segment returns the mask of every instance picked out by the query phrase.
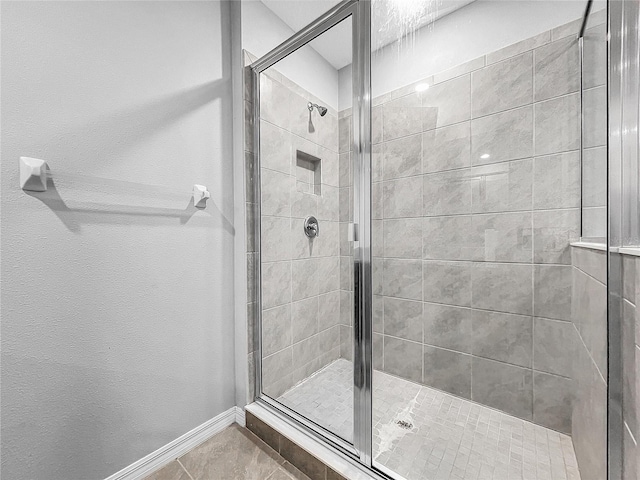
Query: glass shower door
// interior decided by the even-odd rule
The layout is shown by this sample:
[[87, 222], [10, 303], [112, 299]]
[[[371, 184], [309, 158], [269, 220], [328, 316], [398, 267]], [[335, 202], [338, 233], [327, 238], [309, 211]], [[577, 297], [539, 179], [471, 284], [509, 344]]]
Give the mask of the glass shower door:
[[350, 9], [344, 9], [309, 38], [254, 67], [259, 102], [257, 111], [259, 156], [256, 168], [260, 194], [259, 231], [260, 256], [259, 261], [261, 398], [276, 405], [295, 418], [339, 444], [352, 445], [354, 436], [353, 333], [354, 304], [352, 240], [348, 232], [353, 219], [352, 118], [349, 109], [351, 102], [351, 83], [339, 83], [345, 69], [349, 69], [352, 59], [353, 16]]

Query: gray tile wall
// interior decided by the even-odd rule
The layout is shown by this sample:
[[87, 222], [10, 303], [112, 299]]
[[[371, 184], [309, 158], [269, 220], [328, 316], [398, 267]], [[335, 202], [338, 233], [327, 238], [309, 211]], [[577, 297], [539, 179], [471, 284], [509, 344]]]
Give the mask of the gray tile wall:
[[589, 19], [589, 28], [585, 32], [583, 47], [583, 84], [584, 100], [583, 123], [584, 132], [582, 176], [583, 187], [582, 192], [582, 226], [584, 238], [606, 238], [606, 170], [607, 166], [606, 145], [606, 70], [607, 66], [606, 45], [606, 27], [603, 11], [592, 13]]
[[623, 311], [622, 334], [623, 402], [623, 480], [638, 480], [640, 476], [640, 449], [637, 444], [640, 432], [640, 320], [637, 309], [640, 304], [640, 257], [624, 255], [622, 264], [623, 270]]
[[[338, 113], [331, 108], [323, 118], [315, 111], [309, 112], [307, 102], [327, 104], [271, 68], [261, 75], [260, 175], [261, 179], [262, 359], [263, 392], [275, 398], [293, 386], [340, 356], [341, 244], [339, 240], [340, 223], [340, 175], [338, 157]], [[311, 192], [297, 184], [297, 150], [318, 158], [321, 164], [320, 194]], [[320, 235], [312, 240], [306, 237], [303, 230], [304, 217], [314, 215], [319, 221]]]
[[[571, 354], [562, 343], [572, 337], [571, 309], [572, 271], [569, 244], [580, 237], [580, 74], [575, 25], [550, 31], [425, 80], [431, 87], [422, 93], [406, 87], [374, 99], [372, 164], [373, 178], [374, 366], [387, 372], [459, 395], [562, 432], [571, 433]], [[340, 169], [348, 180], [350, 111], [342, 111], [340, 122]], [[341, 318], [342, 342], [349, 341], [350, 323], [346, 317]], [[348, 181], [340, 185], [345, 201], [350, 197]]]
[[255, 374], [257, 349], [258, 343], [256, 326], [257, 304], [257, 298], [255, 286], [255, 267], [256, 257], [255, 218], [257, 207], [255, 193], [254, 170], [253, 112], [253, 88], [252, 73], [249, 65], [257, 58], [243, 49], [243, 61], [244, 67], [243, 84], [244, 118], [243, 126], [245, 173], [246, 234], [247, 276], [247, 321], [248, 342], [247, 375], [247, 404], [253, 402], [256, 396], [255, 387]]
[[582, 480], [592, 480], [606, 478], [607, 427], [606, 421], [607, 409], [607, 322], [606, 313], [607, 299], [606, 276], [606, 252], [579, 247], [572, 247], [572, 311], [571, 336], [565, 341], [564, 348], [571, 353], [573, 378], [575, 385], [572, 418], [572, 436]]

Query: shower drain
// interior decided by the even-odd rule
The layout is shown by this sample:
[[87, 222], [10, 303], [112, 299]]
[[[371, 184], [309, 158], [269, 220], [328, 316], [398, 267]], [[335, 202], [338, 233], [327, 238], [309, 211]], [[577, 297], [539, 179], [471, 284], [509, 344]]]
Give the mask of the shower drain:
[[413, 424], [407, 421], [402, 420], [398, 420], [397, 423], [397, 425], [404, 429], [409, 430], [413, 427]]

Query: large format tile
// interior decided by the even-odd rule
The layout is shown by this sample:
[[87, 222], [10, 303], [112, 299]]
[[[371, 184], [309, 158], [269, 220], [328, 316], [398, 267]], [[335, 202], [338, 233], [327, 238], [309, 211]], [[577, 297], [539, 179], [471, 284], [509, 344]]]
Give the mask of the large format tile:
[[270, 308], [287, 303], [291, 301], [291, 262], [285, 260], [284, 262], [262, 263], [262, 282], [261, 286], [262, 290], [262, 300], [263, 308]]
[[580, 96], [578, 92], [568, 95], [541, 102], [535, 104], [535, 136], [534, 140], [535, 152], [537, 156], [573, 150], [577, 150], [580, 146]]
[[300, 300], [314, 296], [319, 293], [318, 282], [318, 276], [321, 259], [312, 258], [308, 259], [294, 260], [292, 263], [292, 301]]
[[291, 304], [291, 314], [290, 319], [292, 342], [296, 343], [317, 333], [318, 329], [318, 297], [316, 296], [296, 302]]
[[486, 60], [487, 64], [495, 63], [520, 54], [541, 46], [549, 42], [550, 40], [550, 32], [546, 31], [537, 35], [515, 43], [486, 55]]
[[422, 134], [422, 149], [423, 172], [428, 173], [450, 170], [470, 166], [470, 149], [471, 145], [470, 122], [463, 122], [457, 124], [428, 131]]
[[424, 363], [423, 384], [466, 398], [471, 398], [471, 355], [465, 354], [430, 346], [424, 345]]
[[290, 216], [291, 210], [290, 193], [293, 187], [293, 177], [283, 173], [262, 168], [261, 171], [261, 198], [262, 196], [261, 211], [261, 215], [282, 216]]
[[607, 289], [605, 285], [579, 270], [574, 268], [572, 272], [572, 282], [571, 301], [572, 311], [571, 316], [572, 320], [578, 327], [582, 338], [602, 377], [606, 378], [607, 373]]
[[496, 311], [526, 315], [532, 315], [532, 266], [519, 264], [504, 264], [478, 263], [472, 267], [472, 307]]
[[422, 300], [422, 261], [418, 260], [388, 259], [383, 259], [383, 292], [385, 296], [401, 298], [413, 300]]
[[161, 469], [146, 477], [144, 480], [192, 480], [192, 479], [183, 468], [178, 461], [173, 461]]
[[473, 356], [472, 371], [472, 382], [473, 400], [508, 413], [528, 420], [532, 418], [533, 397], [533, 383], [531, 370]]
[[533, 421], [538, 424], [567, 434], [571, 434], [571, 428], [572, 406], [575, 386], [572, 379], [534, 371], [533, 376], [534, 387]]
[[474, 213], [503, 212], [525, 210], [530, 210], [532, 206], [533, 190], [533, 159], [526, 159], [491, 165], [472, 167], [472, 208]]
[[422, 231], [423, 237], [423, 247], [422, 245], [423, 257], [426, 260], [473, 260], [478, 258], [478, 247], [476, 239], [470, 233], [472, 230], [472, 216], [457, 215], [455, 216], [425, 217], [422, 219], [423, 225]]
[[353, 141], [353, 137], [351, 133], [352, 125], [352, 118], [349, 114], [349, 116], [343, 117], [338, 120], [338, 136], [339, 140], [338, 144], [339, 148], [339, 153], [348, 152], [352, 150]]
[[267, 76], [269, 74], [260, 74], [260, 113], [261, 119], [265, 120], [284, 129], [288, 129], [290, 124], [290, 101], [292, 94], [291, 90], [286, 87], [281, 83]]
[[[635, 370], [636, 366], [636, 352], [638, 348], [635, 343], [636, 315], [636, 307], [628, 301], [624, 299], [622, 307], [622, 326], [621, 331], [622, 343], [621, 347], [622, 367], [622, 394], [623, 418], [634, 437], [638, 435], [638, 424], [637, 419], [640, 418], [640, 412], [636, 411], [639, 405], [638, 398], [640, 392], [636, 392], [636, 388], [637, 382], [636, 378], [640, 373]], [[633, 257], [631, 260], [636, 261]]]
[[582, 162], [582, 203], [584, 207], [597, 207], [606, 205], [607, 197], [607, 156], [606, 147], [603, 146], [584, 150]]
[[339, 188], [326, 185], [322, 185], [322, 194], [318, 196], [318, 210], [317, 214], [318, 220], [340, 221], [339, 198]]
[[418, 259], [422, 258], [422, 232], [423, 220], [419, 218], [404, 218], [396, 219], [384, 220], [383, 233], [384, 257]]
[[607, 137], [608, 133], [607, 128], [607, 93], [606, 86], [601, 86], [590, 89], [584, 91], [583, 96], [584, 137], [584, 148], [606, 145]]
[[532, 317], [476, 310], [473, 315], [473, 348], [472, 353], [476, 356], [497, 360], [511, 364], [530, 368], [532, 361], [532, 348], [533, 324]]
[[574, 37], [567, 37], [538, 48], [534, 50], [535, 102], [578, 91], [580, 86], [580, 63], [578, 39]]
[[580, 206], [581, 185], [580, 174], [580, 156], [579, 151], [561, 154], [534, 158], [534, 196], [533, 205], [534, 209], [545, 209], [574, 208]]
[[468, 306], [471, 304], [471, 280], [472, 264], [467, 262], [447, 262], [425, 261], [423, 267], [424, 301], [451, 305]]
[[281, 306], [262, 311], [262, 348], [263, 356], [269, 356], [291, 345], [292, 337], [291, 304]]
[[535, 316], [540, 317], [570, 321], [571, 317], [572, 285], [572, 267], [568, 265], [566, 266], [550, 265], [534, 265], [534, 312]]
[[383, 105], [379, 105], [372, 108], [372, 116], [371, 120], [372, 126], [372, 144], [380, 144], [383, 140]]
[[583, 39], [583, 78], [584, 88], [589, 88], [606, 84], [607, 66], [607, 31], [605, 23], [598, 26], [589, 28], [585, 32]]
[[473, 165], [486, 164], [530, 157], [533, 155], [533, 109], [531, 105], [475, 119], [471, 123], [471, 160]]
[[287, 131], [268, 122], [261, 121], [260, 126], [260, 167], [281, 172], [288, 175], [291, 171], [292, 153], [291, 134]]
[[580, 209], [565, 210], [538, 211], [533, 213], [534, 263], [571, 264], [571, 250], [570, 243], [578, 240], [580, 235]]
[[291, 258], [291, 247], [290, 224], [290, 219], [285, 217], [277, 217], [263, 216], [261, 219], [261, 245], [262, 261], [267, 262], [287, 260]]
[[424, 321], [424, 344], [441, 347], [452, 350], [468, 353], [472, 353], [473, 332], [472, 321], [475, 310], [469, 308], [431, 303], [424, 303], [423, 309]]
[[475, 239], [471, 242], [476, 246], [475, 259], [487, 261], [508, 262], [520, 262], [527, 263], [531, 262], [532, 252], [531, 213], [510, 213], [479, 215], [473, 216], [472, 227], [471, 231], [465, 234]]
[[470, 119], [470, 105], [471, 101], [470, 80], [470, 75], [467, 74], [432, 86], [422, 94], [423, 127], [424, 131], [464, 121]]
[[384, 371], [418, 383], [422, 382], [422, 344], [387, 336], [384, 336]]
[[337, 290], [327, 293], [318, 296], [318, 331], [322, 331], [338, 324], [340, 320], [340, 291]]
[[[316, 269], [309, 280], [317, 283], [317, 293], [321, 294], [340, 289], [340, 266], [341, 258], [337, 257], [323, 257], [318, 259], [317, 260]], [[293, 281], [300, 280], [294, 274]]]
[[316, 334], [304, 339], [297, 343], [293, 344], [292, 349], [292, 361], [294, 376], [294, 384], [306, 376], [310, 375], [320, 367], [317, 360], [320, 355], [325, 352], [319, 346], [320, 335]]
[[[421, 176], [417, 176], [382, 182], [384, 199], [382, 201], [384, 218], [415, 217], [421, 216], [422, 210], [422, 196], [423, 181]], [[377, 219], [382, 217], [373, 217]]]
[[383, 179], [387, 180], [416, 175], [422, 173], [422, 134], [416, 134], [383, 143], [383, 150], [384, 154], [383, 161]]
[[471, 191], [472, 179], [470, 178], [470, 168], [450, 172], [436, 173], [423, 176], [423, 211], [425, 216], [449, 215], [470, 213], [471, 207]]
[[274, 451], [251, 433], [234, 424], [178, 459], [195, 480], [204, 480], [214, 478], [225, 478], [243, 480], [263, 480], [280, 467], [284, 460]]
[[596, 250], [588, 248], [578, 247], [571, 247], [571, 264], [588, 275], [594, 278], [604, 285], [607, 281], [607, 255], [605, 251]]
[[582, 211], [582, 237], [588, 239], [595, 239], [599, 243], [604, 243], [607, 233], [607, 208], [604, 206], [592, 207], [583, 206]]
[[384, 297], [384, 334], [418, 342], [422, 342], [423, 315], [422, 302], [401, 299], [390, 297]]
[[576, 333], [577, 331], [571, 322], [562, 321], [539, 318], [534, 318], [533, 363], [533, 369], [540, 371], [568, 377], [572, 377], [572, 366], [574, 351], [578, 339]]
[[[324, 221], [321, 226], [322, 230], [321, 236], [312, 239], [313, 247], [314, 248], [313, 253], [321, 257], [331, 256], [336, 258], [340, 253], [339, 222], [328, 221]], [[304, 221], [298, 221], [295, 225], [296, 234], [300, 236], [300, 238], [304, 237], [307, 241], [311, 240], [304, 234], [303, 229]]]
[[531, 103], [533, 90], [533, 77], [532, 66], [533, 56], [532, 52], [527, 52], [517, 56], [488, 66], [473, 72], [471, 76], [472, 90], [472, 114], [474, 118], [514, 108]]
[[416, 93], [414, 93], [388, 102], [383, 105], [383, 137], [385, 141], [422, 132], [422, 117], [423, 111], [420, 96]]
[[[293, 366], [292, 347], [287, 347], [287, 348], [269, 356], [265, 356], [262, 360], [262, 370], [263, 388], [270, 396], [276, 393], [268, 388], [268, 387], [285, 381], [287, 376], [291, 376]], [[290, 385], [284, 387], [282, 391], [286, 390]]]

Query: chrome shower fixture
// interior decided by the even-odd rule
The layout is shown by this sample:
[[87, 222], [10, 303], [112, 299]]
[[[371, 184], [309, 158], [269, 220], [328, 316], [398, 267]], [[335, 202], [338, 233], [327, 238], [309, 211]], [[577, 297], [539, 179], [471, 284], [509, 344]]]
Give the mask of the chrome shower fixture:
[[312, 111], [314, 107], [319, 111], [320, 116], [324, 116], [327, 112], [327, 108], [311, 102], [308, 102], [307, 106], [310, 112]]

